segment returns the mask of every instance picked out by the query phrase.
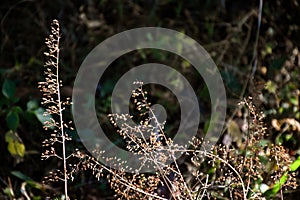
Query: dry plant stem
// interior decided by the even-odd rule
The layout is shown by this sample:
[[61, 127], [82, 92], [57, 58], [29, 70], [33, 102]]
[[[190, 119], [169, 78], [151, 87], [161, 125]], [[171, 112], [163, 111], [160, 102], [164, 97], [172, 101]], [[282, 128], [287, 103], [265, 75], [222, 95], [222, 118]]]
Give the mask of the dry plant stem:
[[[182, 173], [180, 173], [180, 170], [175, 157], [174, 155], [174, 151], [171, 150], [171, 147], [168, 141], [167, 143], [168, 147], [173, 160], [176, 168], [177, 169], [172, 172], [175, 172], [178, 176], [179, 174], [180, 179], [184, 186], [186, 191], [188, 192], [188, 195], [190, 199], [193, 199], [191, 193], [190, 195], [190, 190], [186, 184], [186, 183], [182, 175]], [[163, 130], [158, 121], [152, 109], [150, 107], [149, 109], [151, 112], [152, 116], [154, 116], [154, 118], [161, 132], [164, 133]], [[162, 169], [160, 169], [159, 165], [157, 165], [157, 161], [155, 160], [154, 160], [156, 165], [158, 166], [160, 171], [160, 172], [164, 170]], [[167, 141], [167, 139], [165, 135], [166, 134], [163, 134], [165, 140]], [[168, 179], [170, 183], [171, 182], [167, 177], [166, 179]], [[163, 176], [164, 180], [165, 178], [165, 176]], [[172, 186], [172, 183], [171, 184]]]
[[[93, 160], [97, 165], [101, 166], [101, 168], [102, 168], [117, 178], [120, 182], [120, 183], [128, 188], [152, 198], [164, 200], [166, 200], [166, 198], [161, 197], [157, 195], [149, 193], [140, 188], [137, 187], [129, 182], [117, 173], [112, 170], [104, 165], [103, 165], [97, 161], [93, 159], [92, 159], [87, 155], [84, 156], [89, 158], [89, 160]], [[163, 174], [164, 170], [160, 168], [159, 169], [161, 174]], [[142, 149], [144, 154], [148, 154], [147, 153], [141, 146], [141, 150]], [[156, 162], [155, 164], [158, 166], [159, 166]], [[172, 190], [169, 187], [170, 191]], [[154, 160], [153, 156], [152, 159], [153, 160]], [[128, 137], [130, 138], [129, 134]], [[139, 145], [138, 143], [135, 144]], [[127, 124], [126, 126], [128, 126]], [[129, 126], [128, 128], [130, 128]]]
[[[245, 186], [242, 178], [236, 169], [229, 163], [225, 160], [213, 154], [206, 152], [200, 152], [205, 154], [203, 155], [208, 155], [209, 157], [213, 157], [220, 160], [220, 161], [224, 163], [232, 169], [236, 174], [240, 180], [242, 186], [243, 192], [244, 200], [247, 200], [247, 196]], [[198, 152], [197, 150], [196, 152]]]
[[[229, 163], [225, 160], [220, 157], [206, 151], [196, 150], [184, 150], [185, 154], [187, 152], [203, 154], [203, 155], [208, 157], [215, 158], [227, 165], [230, 168], [235, 172], [239, 179], [240, 180], [243, 192], [243, 196], [244, 200], [247, 200], [247, 193], [244, 182], [241, 176], [237, 170]], [[175, 150], [178, 151], [182, 151], [180, 150]]]
[[[42, 104], [48, 104], [48, 107], [43, 115], [50, 115], [51, 119], [45, 122], [45, 126], [43, 127], [47, 130], [49, 127], [53, 127], [59, 130], [54, 130], [54, 134], [51, 134], [51, 138], [44, 141], [44, 146], [51, 146], [51, 151], [47, 150], [43, 155], [42, 153], [42, 158], [47, 159], [50, 157], [56, 157], [63, 161], [63, 170], [62, 177], [57, 176], [53, 179], [64, 181], [64, 194], [66, 199], [69, 200], [68, 193], [68, 175], [67, 168], [66, 145], [66, 140], [68, 140], [67, 136], [65, 132], [64, 128], [69, 126], [63, 122], [63, 112], [64, 108], [63, 105], [68, 105], [71, 103], [68, 101], [64, 102], [61, 98], [61, 86], [62, 86], [59, 75], [59, 71], [60, 37], [61, 39], [59, 22], [54, 19], [51, 27], [51, 33], [49, 37], [50, 38], [46, 38], [46, 43], [49, 51], [44, 53], [48, 58], [45, 64], [46, 69], [44, 73], [46, 74], [45, 82], [40, 82], [39, 87], [44, 96]], [[62, 147], [62, 156], [57, 155], [53, 146], [55, 142], [61, 143]], [[51, 115], [59, 115], [59, 122], [58, 122]]]
[[[176, 190], [176, 186], [175, 188], [171, 180], [166, 176], [166, 172], [164, 168], [167, 167], [164, 163], [159, 162], [154, 156], [152, 153], [147, 152], [147, 148], [140, 146], [140, 145], [129, 133], [125, 132], [127, 138], [129, 138], [132, 143], [133, 143], [140, 148], [144, 155], [146, 155], [146, 160], [144, 161], [148, 160], [152, 162], [161, 175], [161, 177], [164, 181], [166, 186], [175, 200], [179, 198], [172, 191]], [[158, 128], [161, 133], [164, 133], [163, 130], [155, 115], [154, 114], [153, 110], [150, 108], [150, 104], [147, 103], [145, 94], [142, 89], [142, 85], [141, 84], [138, 90], [142, 96], [144, 100], [145, 105], [146, 109], [150, 111], [156, 124]], [[181, 182], [186, 186], [182, 176], [179, 170], [178, 165], [176, 170], [171, 169], [173, 168], [167, 168], [169, 169], [176, 174], [180, 176], [181, 176]], [[137, 130], [141, 136], [144, 142], [147, 143], [146, 139], [144, 136], [143, 131], [139, 128], [141, 127], [137, 127]], [[126, 128], [130, 129], [134, 129], [132, 127], [127, 124], [125, 124]], [[166, 134], [162, 134], [163, 140], [168, 141], [165, 135]], [[171, 150], [170, 144], [167, 142], [167, 144], [169, 148], [167, 149]], [[188, 195], [189, 196], [191, 200], [192, 198], [190, 192]], [[173, 155], [172, 159], [176, 162], [176, 160]], [[190, 190], [186, 187], [185, 190], [188, 191]]]
[[[184, 179], [181, 173], [178, 165], [176, 161], [177, 160], [174, 155], [174, 151], [171, 150], [171, 147], [165, 134], [164, 133], [163, 129], [160, 124], [156, 116], [150, 106], [148, 108], [156, 123], [161, 133], [163, 133], [163, 136], [166, 142], [170, 152], [175, 165], [176, 169], [178, 173], [177, 174], [179, 175], [180, 179], [184, 186], [186, 191], [187, 192], [190, 199], [193, 199], [189, 188], [184, 180]], [[141, 87], [141, 93], [144, 99], [146, 99], [144, 92], [143, 93], [142, 84]], [[164, 179], [164, 176], [163, 177]]]
[[[155, 165], [159, 171], [159, 172], [162, 176], [163, 180], [166, 182], [166, 186], [170, 192], [171, 191], [173, 190], [169, 187], [172, 186], [172, 182], [169, 178], [165, 176], [164, 169], [160, 166], [163, 165], [164, 167], [164, 163], [162, 163], [156, 160], [152, 155], [152, 154], [147, 153], [146, 150], [133, 140], [131, 141], [136, 143], [135, 144], [139, 146], [145, 155], [148, 155], [151, 159], [151, 161], [153, 161]], [[144, 140], [145, 141], [147, 140], [145, 139], [143, 134], [141, 130], [138, 127], [138, 130], [143, 138]], [[178, 171], [173, 170], [171, 171], [177, 174], [181, 174], [177, 172]], [[170, 194], [176, 199], [176, 196], [173, 196], [173, 193]], [[130, 135], [126, 135], [128, 136], [129, 139], [130, 137]], [[126, 126], [129, 128], [130, 128], [127, 124]], [[152, 114], [154, 114], [153, 111]]]
[[[203, 192], [200, 198], [200, 200], [202, 200], [204, 197], [208, 183], [209, 174], [208, 176], [207, 174], [206, 178], [206, 182], [205, 183]], [[198, 197], [195, 198], [198, 199]], [[200, 191], [200, 190], [199, 189], [199, 191]], [[199, 193], [198, 192], [198, 194], [199, 194]]]
[[[146, 92], [144, 93], [141, 85], [137, 92], [133, 92], [133, 97], [137, 106], [137, 110], [141, 111], [140, 116], [151, 115], [137, 125], [133, 126], [127, 123], [127, 118], [132, 118], [132, 116], [119, 116], [115, 121], [111, 117], [112, 124], [116, 124], [119, 119], [122, 123], [120, 134], [127, 140], [129, 151], [143, 155], [141, 158], [143, 162], [142, 166], [149, 162], [154, 166], [157, 172], [156, 180], [163, 184], [168, 190], [172, 199], [201, 199], [208, 198], [212, 195], [223, 200], [223, 193], [215, 192], [210, 193], [210, 189], [224, 190], [231, 200], [237, 197], [244, 200], [248, 199], [260, 199], [263, 194], [253, 186], [263, 173], [260, 160], [257, 155], [268, 155], [267, 151], [257, 150], [260, 139], [265, 133], [265, 128], [262, 121], [263, 117], [263, 113], [257, 113], [256, 107], [251, 102], [252, 97], [249, 97], [250, 103], [246, 99], [239, 104], [244, 105], [248, 108], [248, 130], [244, 152], [229, 151], [226, 147], [213, 146], [211, 150], [215, 150], [222, 154], [217, 155], [213, 152], [203, 149], [198, 150], [201, 140], [191, 143], [195, 148], [187, 150], [184, 146], [178, 146], [164, 133], [164, 123], [159, 123], [154, 111], [147, 102]], [[175, 156], [178, 153], [203, 157], [207, 157], [212, 163], [214, 167], [217, 162], [216, 170], [220, 166], [220, 177], [215, 178], [218, 172], [214, 172], [211, 182], [209, 179], [209, 174], [206, 174], [206, 178], [197, 170], [192, 175], [199, 181], [193, 184], [194, 180], [186, 182], [180, 170]], [[136, 196], [130, 196], [132, 192], [140, 193], [146, 197], [155, 197], [161, 194], [154, 191], [158, 189], [157, 182], [152, 186], [153, 190], [148, 190], [148, 188], [141, 184], [137, 184], [122, 176], [122, 173], [107, 169], [112, 174], [119, 185], [113, 187], [120, 187], [124, 189], [118, 194], [135, 199]], [[271, 148], [269, 155], [275, 155], [274, 159], [276, 160], [279, 171], [272, 179], [276, 180], [286, 174], [287, 170], [282, 168], [288, 164], [292, 163], [287, 158], [284, 148], [280, 146]], [[165, 164], [169, 158], [175, 163], [171, 165]], [[236, 160], [239, 165], [235, 167], [235, 160], [235, 156], [241, 156]], [[144, 133], [148, 134], [151, 133], [149, 140], [145, 138]], [[283, 186], [280, 190], [281, 199], [283, 197]], [[192, 158], [191, 160], [199, 170], [200, 164], [194, 163]], [[142, 177], [136, 176], [135, 175], [134, 180], [135, 181]], [[251, 151], [253, 155], [248, 156], [247, 151]], [[192, 183], [191, 188], [187, 187], [188, 183]], [[152, 119], [155, 125], [149, 124]], [[294, 186], [294, 182], [289, 185]], [[173, 175], [174, 179], [169, 176]], [[295, 178], [290, 180], [295, 181]]]
[[[62, 115], [63, 117], [62, 110], [62, 104], [60, 92], [60, 88], [59, 71], [59, 53], [60, 49], [58, 48], [56, 54], [56, 77], [58, 97], [58, 104], [60, 120], [60, 128], [62, 140], [62, 150], [63, 155], [62, 160], [63, 158], [64, 177], [64, 185], [65, 195], [66, 199], [69, 199], [68, 195], [68, 191], [67, 184], [68, 186], [67, 173], [66, 152], [66, 148], [65, 144], [66, 140], [64, 132], [64, 127], [63, 120]], [[59, 47], [59, 43], [60, 37], [58, 34], [57, 45]], [[58, 33], [59, 31], [59, 26], [58, 28]]]
[[[104, 165], [103, 165], [97, 161], [93, 159], [90, 160], [92, 160], [98, 165], [105, 170], [111, 174], [117, 177], [119, 181], [121, 181], [120, 183], [129, 188], [146, 195], [147, 196], [157, 199], [166, 200], [166, 198], [161, 197], [157, 195], [149, 193], [133, 185], [128, 184], [128, 180], [125, 179], [117, 173], [112, 170], [108, 167], [107, 167]], [[88, 157], [90, 156], [86, 155], [84, 155]]]

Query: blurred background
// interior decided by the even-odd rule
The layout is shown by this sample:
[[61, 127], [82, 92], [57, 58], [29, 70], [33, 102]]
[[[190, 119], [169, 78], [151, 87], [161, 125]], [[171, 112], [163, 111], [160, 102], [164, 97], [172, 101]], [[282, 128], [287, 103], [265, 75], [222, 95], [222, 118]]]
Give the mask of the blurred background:
[[[300, 0], [268, 0], [262, 1], [222, 0], [81, 0], [49, 1], [43, 0], [2, 0], [0, 4], [0, 84], [1, 88], [0, 103], [0, 199], [26, 199], [25, 190], [31, 199], [42, 199], [50, 194], [59, 194], [62, 188], [60, 183], [45, 186], [41, 185], [42, 179], [51, 169], [61, 167], [62, 163], [54, 159], [41, 162], [42, 142], [51, 133], [43, 130], [43, 122], [48, 119], [43, 114], [45, 108], [41, 105], [41, 95], [36, 84], [43, 79], [44, 52], [48, 50], [43, 42], [50, 33], [50, 26], [53, 19], [60, 21], [62, 38], [61, 45], [60, 75], [63, 82], [62, 95], [69, 98], [72, 94], [72, 89], [76, 74], [83, 60], [93, 48], [107, 38], [119, 32], [134, 28], [151, 26], [169, 28], [183, 33], [194, 39], [206, 49], [220, 70], [226, 89], [228, 105], [227, 117], [235, 120], [236, 124], [242, 126], [243, 114], [236, 104], [244, 97], [253, 96], [255, 105], [266, 114], [265, 122], [269, 135], [267, 139], [275, 144], [282, 144], [287, 148], [291, 157], [297, 158], [299, 154], [300, 134], [299, 90], [300, 58], [299, 48], [300, 42]], [[122, 56], [111, 65], [99, 82], [99, 89], [96, 94], [96, 107], [99, 121], [108, 133], [115, 133], [106, 116], [111, 112], [110, 107], [111, 93], [116, 82], [125, 72], [135, 66], [151, 62], [163, 63], [178, 70], [189, 80], [199, 99], [202, 115], [208, 118], [210, 114], [209, 95], [206, 87], [201, 77], [186, 60], [168, 52], [153, 50], [138, 50]], [[70, 185], [70, 198], [85, 199], [110, 199], [113, 194], [105, 179], [98, 181], [87, 172], [81, 172]], [[159, 86], [148, 85], [151, 102], [163, 104], [168, 114], [166, 129], [170, 133], [175, 132], [180, 122], [180, 113], [179, 106], [171, 92]], [[68, 145], [69, 151], [75, 148], [84, 149], [75, 131], [67, 130], [74, 140]], [[200, 128], [205, 129], [208, 120], [202, 120]], [[290, 195], [292, 199], [300, 191], [294, 190]], [[66, 114], [66, 118], [72, 120], [70, 109]], [[264, 3], [260, 10], [260, 2]], [[180, 85], [179, 81], [173, 83]]]

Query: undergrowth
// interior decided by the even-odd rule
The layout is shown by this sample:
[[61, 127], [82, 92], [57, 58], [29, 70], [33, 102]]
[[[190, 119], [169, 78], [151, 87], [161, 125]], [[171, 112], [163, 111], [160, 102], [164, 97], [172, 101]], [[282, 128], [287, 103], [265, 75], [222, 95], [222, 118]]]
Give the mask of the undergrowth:
[[[122, 168], [117, 158], [108, 158], [104, 156], [104, 152], [97, 152], [100, 158], [114, 161], [114, 165], [106, 166], [90, 155], [77, 149], [68, 156], [66, 150], [67, 140], [71, 139], [64, 129], [70, 128], [68, 123], [64, 123], [63, 116], [64, 105], [70, 104], [69, 100], [63, 101], [60, 94], [61, 82], [59, 76], [59, 43], [60, 35], [58, 22], [54, 20], [50, 37], [45, 41], [50, 50], [44, 54], [50, 59], [46, 62], [45, 81], [40, 83], [40, 87], [43, 94], [43, 102], [47, 107], [45, 115], [51, 115], [51, 120], [45, 123], [45, 129], [52, 132], [50, 138], [45, 141], [43, 145], [47, 148], [41, 158], [46, 159], [53, 157], [62, 160], [62, 168], [53, 172], [44, 180], [49, 182], [61, 180], [64, 184], [64, 198], [69, 200], [68, 191], [69, 180], [73, 180], [77, 173], [81, 171], [90, 170], [97, 179], [106, 178], [119, 199], [255, 199], [278, 198], [284, 199], [284, 191], [298, 188], [294, 170], [290, 168], [294, 161], [282, 145], [274, 145], [267, 139], [263, 113], [252, 103], [252, 97], [246, 98], [238, 105], [245, 109], [246, 128], [241, 134], [238, 145], [227, 141], [234, 139], [229, 134], [225, 135], [228, 140], [217, 145], [211, 145], [202, 138], [194, 137], [187, 146], [181, 146], [174, 143], [172, 139], [167, 137], [165, 133], [164, 124], [158, 121], [147, 98], [147, 92], [143, 90], [143, 83], [138, 81], [133, 84], [137, 84], [137, 89], [132, 92], [132, 98], [141, 120], [136, 124], [127, 123], [132, 116], [112, 113], [108, 117], [112, 124], [116, 126], [117, 131], [126, 143], [127, 150], [134, 154], [141, 155], [141, 167], [153, 166], [156, 173], [142, 173], [138, 170], [134, 173], [127, 173], [126, 169]], [[70, 157], [78, 161], [72, 164], [67, 162]], [[179, 161], [176, 156], [180, 154], [184, 159]], [[227, 122], [235, 127], [234, 122]]]

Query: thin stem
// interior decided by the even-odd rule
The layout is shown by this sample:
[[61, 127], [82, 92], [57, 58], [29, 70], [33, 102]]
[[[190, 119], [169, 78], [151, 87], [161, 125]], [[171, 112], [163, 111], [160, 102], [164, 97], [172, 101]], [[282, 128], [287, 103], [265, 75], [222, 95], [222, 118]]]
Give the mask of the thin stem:
[[201, 154], [203, 154], [208, 157], [215, 158], [227, 165], [230, 169], [231, 168], [238, 177], [241, 183], [242, 188], [243, 192], [244, 200], [248, 199], [247, 198], [245, 185], [243, 180], [238, 171], [229, 163], [225, 160], [220, 157], [208, 152], [199, 150], [177, 150], [175, 151], [194, 152]]
[[63, 111], [62, 106], [60, 90], [59, 70], [59, 43], [60, 39], [59, 32], [59, 26], [58, 28], [57, 42], [56, 57], [56, 79], [57, 89], [58, 103], [58, 107], [60, 119], [60, 128], [62, 140], [62, 151], [63, 155], [62, 157], [63, 161], [64, 175], [64, 185], [65, 197], [67, 200], [69, 199], [68, 194], [68, 189], [67, 187], [68, 183], [67, 176], [67, 172], [66, 153], [66, 147], [65, 142], [66, 140], [64, 132], [63, 116], [62, 111]]
[[[208, 183], [208, 180], [209, 176], [207, 173], [206, 179], [205, 186], [202, 194], [200, 198], [200, 200], [202, 200], [205, 194]], [[200, 190], [199, 189], [199, 191], [200, 191]], [[198, 194], [199, 196], [199, 193]]]
[[146, 195], [147, 196], [152, 197], [156, 199], [166, 200], [166, 198], [161, 197], [157, 195], [149, 193], [135, 186], [128, 183], [128, 180], [125, 179], [117, 173], [116, 173], [109, 168], [104, 165], [103, 165], [95, 160], [94, 161], [95, 163], [100, 166], [107, 171], [118, 178], [120, 182], [120, 184], [122, 184], [127, 187], [141, 193]]
[[[162, 127], [161, 126], [156, 116], [150, 106], [147, 106], [157, 125], [165, 140], [171, 154], [170, 154], [174, 162], [175, 166], [175, 167], [178, 172], [179, 177], [185, 188], [188, 196], [192, 199], [192, 195], [190, 194], [190, 190], [188, 186], [187, 186], [181, 173], [179, 167], [177, 163], [177, 160], [174, 155], [174, 151], [172, 151], [172, 148], [170, 144], [169, 143], [168, 139], [165, 134]], [[146, 98], [142, 88], [142, 85], [141, 87], [141, 92], [142, 96], [146, 102]]]

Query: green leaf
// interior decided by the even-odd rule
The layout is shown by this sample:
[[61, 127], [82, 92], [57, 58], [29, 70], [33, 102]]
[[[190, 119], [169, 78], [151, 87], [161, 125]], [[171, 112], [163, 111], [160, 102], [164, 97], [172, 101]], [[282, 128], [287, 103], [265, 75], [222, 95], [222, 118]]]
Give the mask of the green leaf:
[[300, 166], [300, 156], [298, 156], [298, 158], [290, 165], [290, 169], [292, 172], [297, 170]]
[[[50, 115], [44, 115], [45, 111], [45, 109], [44, 109], [40, 107], [40, 108], [35, 109], [33, 112], [39, 121], [43, 124], [45, 124], [46, 121], [51, 121], [52, 116]], [[47, 128], [54, 129], [53, 125], [52, 127], [49, 127]]]
[[210, 96], [209, 91], [206, 85], [202, 86], [204, 87], [199, 91], [199, 97], [204, 99], [205, 100], [209, 100]]
[[298, 106], [299, 102], [298, 97], [292, 96], [291, 98], [290, 96], [290, 101], [293, 105]]
[[267, 44], [265, 50], [267, 54], [272, 54], [272, 46], [269, 44]]
[[7, 148], [10, 153], [12, 156], [21, 157], [21, 158], [24, 157], [25, 151], [25, 146], [20, 138], [16, 132], [10, 131], [6, 133], [5, 138], [6, 142], [8, 142], [8, 146]]
[[208, 171], [207, 174], [214, 174], [216, 170], [216, 168], [215, 167], [211, 167]]
[[265, 87], [268, 91], [270, 93], [276, 94], [277, 89], [277, 85], [273, 82], [269, 80], [266, 84]]
[[290, 141], [288, 140], [292, 139], [294, 134], [292, 133], [288, 134], [286, 134], [285, 137], [285, 141]]
[[270, 144], [270, 141], [265, 139], [261, 139], [259, 142], [259, 144], [261, 147], [265, 147], [266, 145]]
[[283, 143], [283, 135], [281, 134], [279, 135], [275, 138], [275, 143], [279, 145], [282, 145]]
[[280, 182], [280, 184], [282, 185], [287, 181], [288, 175], [287, 177], [287, 172], [281, 177]]
[[280, 191], [280, 187], [279, 180], [274, 186], [272, 190], [273, 195], [274, 194], [278, 193], [279, 189]]
[[33, 100], [31, 100], [27, 102], [27, 111], [32, 111], [38, 108], [38, 105], [37, 101]]
[[8, 128], [14, 131], [16, 130], [19, 124], [19, 117], [18, 110], [13, 110], [12, 108], [12, 110], [8, 112], [6, 116], [6, 120]]
[[287, 177], [287, 173], [286, 171], [282, 177], [281, 177], [279, 181], [277, 181], [272, 190], [273, 195], [274, 194], [278, 193], [278, 192], [282, 186], [282, 184], [283, 186], [286, 181], [287, 181], [288, 175]]
[[6, 98], [11, 99], [14, 97], [16, 89], [16, 84], [12, 81], [8, 79], [5, 79], [2, 87], [2, 93]]
[[184, 60], [181, 62], [181, 66], [185, 69], [191, 67], [191, 65], [188, 61]]
[[19, 114], [23, 112], [22, 108], [19, 106], [13, 106], [11, 109], [12, 111], [18, 113]]
[[32, 179], [21, 172], [19, 171], [11, 171], [11, 174], [22, 180], [27, 181], [25, 182], [29, 181], [32, 181]]
[[34, 195], [33, 200], [41, 200], [42, 199], [41, 196], [35, 196]]
[[32, 187], [40, 190], [43, 189], [43, 185], [31, 179], [31, 178], [19, 171], [12, 171], [11, 174], [20, 179], [24, 181], [30, 185]]
[[7, 188], [3, 189], [3, 193], [10, 197], [14, 197], [14, 193], [12, 188], [10, 187], [5, 187]]
[[14, 96], [10, 98], [10, 101], [15, 104], [16, 103], [21, 99], [19, 98]]
[[35, 181], [29, 180], [25, 182], [29, 183], [27, 184], [30, 185], [32, 187], [40, 190], [43, 189], [43, 185]]

